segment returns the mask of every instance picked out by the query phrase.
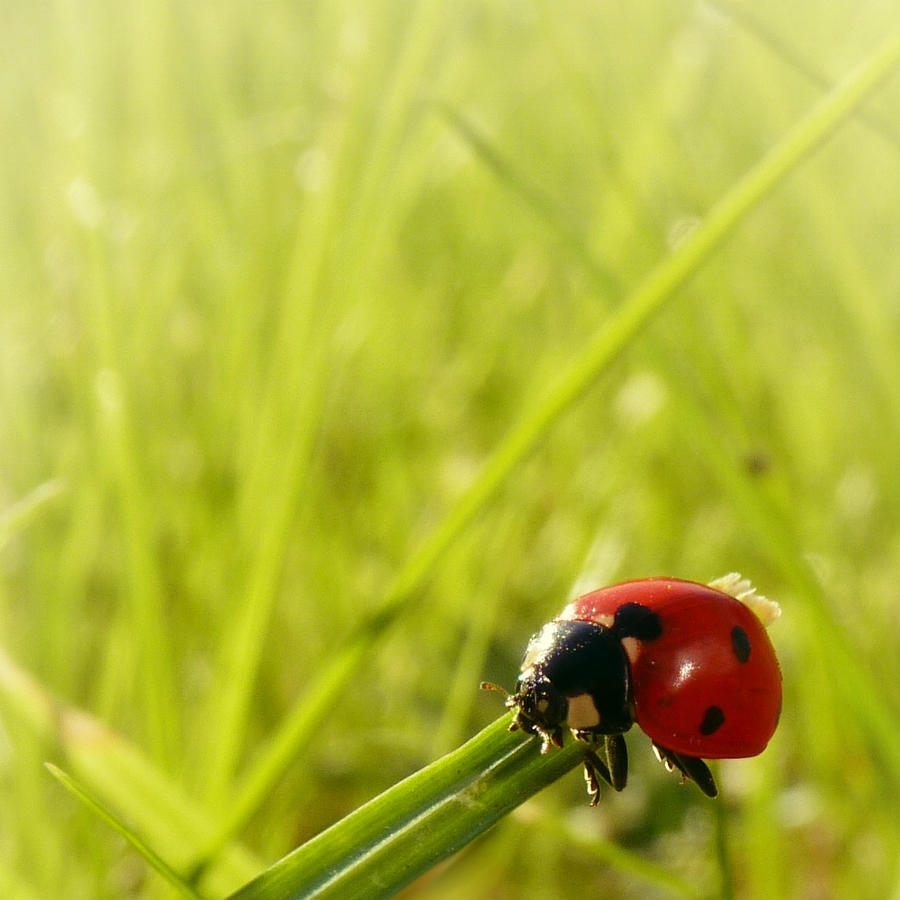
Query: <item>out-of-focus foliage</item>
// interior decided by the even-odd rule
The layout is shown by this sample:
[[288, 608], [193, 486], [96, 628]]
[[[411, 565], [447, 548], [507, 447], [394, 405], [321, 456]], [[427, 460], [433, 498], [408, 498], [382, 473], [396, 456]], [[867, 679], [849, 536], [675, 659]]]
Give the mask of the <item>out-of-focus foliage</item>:
[[[0, 737], [0, 895], [20, 898], [162, 896], [167, 888], [106, 826], [65, 794], [40, 764], [48, 758], [108, 785], [107, 797], [170, 864], [186, 865], [234, 810], [244, 779], [324, 668], [476, 476], [483, 461], [638, 283], [823, 94], [900, 25], [893, 3], [553, 2], [239, 2], [5, 0], [0, 16], [0, 647]], [[574, 776], [553, 787], [439, 871], [407, 889], [411, 898], [653, 896], [600, 838], [659, 865], [704, 896], [879, 898], [898, 891], [900, 698], [900, 480], [900, 217], [900, 92], [891, 82], [750, 217], [508, 479], [378, 643], [276, 786], [247, 806], [215, 887], [240, 880], [463, 740], [499, 714], [497, 698], [477, 692], [482, 677], [511, 685], [525, 640], [579, 588], [663, 572], [704, 581], [738, 568], [785, 609], [771, 634], [784, 662], [785, 708], [780, 731], [763, 757], [718, 766], [723, 796], [714, 805], [661, 771], [640, 734], [631, 735], [632, 783], [591, 811]], [[47, 694], [91, 714], [57, 716]]]

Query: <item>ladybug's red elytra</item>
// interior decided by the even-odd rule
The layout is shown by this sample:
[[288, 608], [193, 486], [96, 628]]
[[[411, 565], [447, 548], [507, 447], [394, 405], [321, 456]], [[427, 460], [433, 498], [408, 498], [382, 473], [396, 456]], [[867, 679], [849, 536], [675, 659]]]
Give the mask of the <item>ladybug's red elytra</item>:
[[761, 754], [776, 729], [782, 702], [782, 678], [775, 652], [764, 627], [780, 613], [777, 605], [756, 594], [750, 584], [734, 574], [707, 585], [673, 578], [651, 578], [626, 582], [587, 593], [569, 604], [558, 617], [543, 627], [528, 643], [515, 691], [506, 701], [515, 714], [510, 728], [541, 737], [543, 752], [562, 745], [565, 726], [585, 745], [585, 773], [592, 804], [597, 802], [601, 779], [620, 791], [627, 780], [627, 752], [623, 735], [636, 722], [652, 741], [654, 750], [669, 770], [677, 770], [710, 797], [717, 796], [716, 784], [703, 758], [743, 758]]

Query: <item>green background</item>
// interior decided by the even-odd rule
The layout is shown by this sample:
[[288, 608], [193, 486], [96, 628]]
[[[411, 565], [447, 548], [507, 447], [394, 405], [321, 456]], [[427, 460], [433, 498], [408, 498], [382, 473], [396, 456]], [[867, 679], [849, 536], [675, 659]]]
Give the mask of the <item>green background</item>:
[[[900, 164], [900, 85], [892, 81], [753, 211], [635, 338], [623, 342], [591, 390], [539, 432], [536, 451], [472, 509], [472, 521], [428, 563], [413, 564], [488, 461], [637, 286], [779, 139], [900, 24], [893, 2], [777, 3], [373, 0], [369, 2], [4, 0], [0, 21], [0, 895], [15, 898], [165, 897], [169, 889], [120, 838], [48, 776], [44, 759], [73, 770], [173, 865], [185, 867], [244, 796], [232, 868], [209, 881], [210, 896], [227, 890], [499, 716], [500, 698], [477, 691], [482, 678], [512, 687], [525, 641], [577, 591], [628, 578], [664, 573], [704, 581], [738, 569], [784, 608], [770, 634], [782, 658], [786, 701], [780, 730], [763, 756], [716, 766], [723, 797], [714, 803], [662, 771], [635, 730], [630, 787], [589, 810], [577, 775], [559, 781], [453, 860], [407, 889], [407, 897], [900, 897]], [[277, 775], [241, 792], [284, 722], [299, 722]], [[389, 622], [374, 621], [375, 645], [345, 654], [351, 636], [393, 595], [404, 599]], [[348, 662], [322, 715], [305, 706], [336, 656]], [[417, 573], [407, 596], [396, 574]]]

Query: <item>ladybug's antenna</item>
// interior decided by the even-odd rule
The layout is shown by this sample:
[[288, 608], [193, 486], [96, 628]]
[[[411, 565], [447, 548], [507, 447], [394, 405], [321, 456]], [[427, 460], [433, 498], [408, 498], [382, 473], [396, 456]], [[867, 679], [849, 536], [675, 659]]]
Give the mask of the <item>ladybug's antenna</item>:
[[497, 692], [503, 694], [508, 700], [510, 696], [509, 692], [504, 688], [496, 683], [488, 682], [481, 682], [480, 687], [483, 690]]

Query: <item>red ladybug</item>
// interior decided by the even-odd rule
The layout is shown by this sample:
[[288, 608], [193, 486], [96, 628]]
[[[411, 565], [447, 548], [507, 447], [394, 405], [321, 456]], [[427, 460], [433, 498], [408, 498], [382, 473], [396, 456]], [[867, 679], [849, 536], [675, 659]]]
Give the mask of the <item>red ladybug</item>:
[[[627, 779], [627, 753], [623, 736], [636, 721], [653, 742], [654, 750], [667, 767], [694, 781], [705, 794], [714, 798], [718, 789], [703, 758], [741, 758], [760, 754], [776, 729], [782, 701], [781, 673], [775, 652], [763, 626], [779, 614], [777, 605], [755, 594], [749, 583], [732, 574], [709, 586], [672, 578], [641, 579], [608, 587], [580, 596], [532, 638], [526, 650], [516, 689], [506, 702], [516, 712], [511, 727], [542, 737], [544, 753], [552, 746], [561, 747], [564, 726], [586, 744], [585, 772], [592, 803], [597, 803], [600, 779], [621, 791]], [[596, 752], [602, 745], [606, 760]]]

